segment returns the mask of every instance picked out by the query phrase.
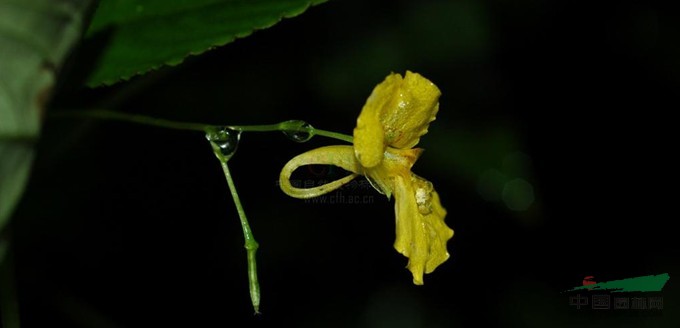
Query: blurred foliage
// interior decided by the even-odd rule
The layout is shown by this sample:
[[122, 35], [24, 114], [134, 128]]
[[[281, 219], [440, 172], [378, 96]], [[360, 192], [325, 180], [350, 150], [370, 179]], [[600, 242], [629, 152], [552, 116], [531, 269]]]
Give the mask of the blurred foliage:
[[16, 292], [14, 266], [10, 233], [6, 227], [24, 190], [29, 177], [34, 155], [34, 145], [39, 134], [43, 113], [55, 83], [56, 75], [72, 48], [80, 38], [90, 0], [70, 0], [58, 2], [35, 0], [22, 1], [2, 0], [0, 4], [0, 321], [5, 328], [18, 328], [20, 324], [20, 317]]
[[[85, 14], [90, 0], [74, 0], [58, 2], [36, 0], [24, 1], [1, 0], [0, 5], [0, 177], [0, 232], [2, 231], [23, 191], [28, 178], [33, 157], [33, 145], [39, 134], [42, 113], [51, 93], [56, 79], [55, 75], [74, 45], [79, 40]], [[4, 252], [0, 252], [0, 262]]]
[[[680, 80], [677, 14], [656, 3], [578, 4], [541, 1], [333, 1], [226, 46], [109, 87], [91, 90], [81, 88], [92, 67], [84, 64], [101, 53], [99, 38], [86, 39], [60, 83], [52, 109], [104, 108], [179, 120], [223, 124], [261, 124], [301, 118], [322, 129], [351, 133], [358, 114], [372, 87], [391, 71], [403, 73], [407, 69], [426, 75], [443, 90], [440, 112], [419, 146], [427, 150], [412, 170], [435, 182], [455, 235], [448, 249], [452, 258], [431, 275], [423, 287], [412, 287], [404, 258], [391, 250], [394, 239], [393, 204], [363, 185], [341, 190], [333, 202], [309, 202], [287, 198], [276, 186], [279, 170], [293, 155], [333, 141], [316, 138], [305, 144], [294, 144], [279, 134], [244, 133], [230, 167], [259, 243], [263, 317], [253, 318], [249, 303], [241, 231], [219, 169], [202, 135], [111, 122], [48, 120], [39, 144], [34, 174], [16, 213], [15, 237], [22, 318], [28, 328], [49, 325], [140, 326], [293, 325], [303, 327], [492, 327], [675, 327], [680, 320], [673, 277], [664, 293], [665, 308], [661, 314], [573, 311], [562, 291], [589, 275], [605, 280], [665, 272], [677, 277], [679, 249], [666, 226], [671, 198], [658, 187], [674, 170], [662, 156], [671, 152], [661, 112], [675, 97]], [[376, 196], [360, 204], [344, 204], [340, 195]], [[302, 179], [324, 179], [322, 173], [304, 172]]]

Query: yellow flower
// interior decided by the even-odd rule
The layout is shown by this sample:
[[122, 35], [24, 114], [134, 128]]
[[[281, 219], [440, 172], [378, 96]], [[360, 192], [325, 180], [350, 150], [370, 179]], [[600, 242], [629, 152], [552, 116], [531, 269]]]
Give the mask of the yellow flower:
[[[312, 198], [335, 190], [359, 175], [364, 175], [375, 188], [389, 198], [395, 194], [396, 238], [394, 246], [398, 252], [409, 258], [407, 268], [412, 272], [414, 285], [423, 285], [423, 273], [429, 273], [449, 258], [445, 243], [453, 236], [453, 231], [443, 222], [447, 212], [442, 206], [438, 195], [430, 182], [411, 172], [411, 168], [422, 152], [420, 148], [413, 148], [427, 131], [430, 122], [434, 120], [439, 107], [438, 100], [441, 92], [434, 84], [419, 74], [407, 71], [404, 77], [399, 74], [392, 73], [381, 83], [375, 87], [359, 115], [354, 133], [354, 146], [330, 146], [318, 148], [294, 157], [284, 167], [280, 175], [280, 186], [285, 193], [295, 198]], [[298, 167], [311, 164], [328, 164], [340, 167], [351, 172], [348, 176], [315, 188], [295, 188], [290, 183], [291, 175]]]

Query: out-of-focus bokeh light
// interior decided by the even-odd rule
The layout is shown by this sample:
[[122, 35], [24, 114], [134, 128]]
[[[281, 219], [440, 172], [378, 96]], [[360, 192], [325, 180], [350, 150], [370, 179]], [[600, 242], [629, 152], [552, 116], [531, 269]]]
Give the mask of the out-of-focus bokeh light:
[[501, 195], [503, 191], [506, 180], [507, 182], [507, 177], [497, 169], [489, 169], [480, 174], [478, 179], [477, 186], [477, 190], [481, 197], [487, 201], [491, 202], [501, 200]]
[[483, 171], [477, 178], [477, 191], [482, 198], [489, 202], [502, 202], [509, 209], [513, 211], [527, 211], [536, 200], [534, 186], [527, 180], [530, 180], [531, 164], [531, 158], [526, 154], [522, 152], [513, 152], [503, 157], [501, 169], [490, 168]]
[[535, 199], [533, 186], [525, 180], [521, 178], [517, 178], [505, 183], [502, 193], [503, 201], [508, 208], [515, 211], [525, 211], [532, 205]]

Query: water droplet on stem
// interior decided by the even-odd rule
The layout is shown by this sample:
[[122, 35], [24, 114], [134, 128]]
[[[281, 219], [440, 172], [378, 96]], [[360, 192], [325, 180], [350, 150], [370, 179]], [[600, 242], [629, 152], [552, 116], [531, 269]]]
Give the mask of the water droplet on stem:
[[315, 132], [313, 126], [305, 121], [299, 120], [293, 120], [282, 123], [282, 132], [290, 139], [296, 142], [300, 143], [309, 141], [313, 137]]
[[216, 155], [221, 160], [227, 161], [234, 155], [238, 147], [238, 144], [240, 139], [241, 131], [236, 130], [226, 127], [214, 127], [206, 131], [206, 138], [211, 144]]

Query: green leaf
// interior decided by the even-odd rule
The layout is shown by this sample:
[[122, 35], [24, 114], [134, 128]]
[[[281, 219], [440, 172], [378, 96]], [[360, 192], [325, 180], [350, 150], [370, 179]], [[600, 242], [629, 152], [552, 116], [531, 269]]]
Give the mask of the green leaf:
[[102, 37], [108, 44], [88, 81], [88, 86], [108, 85], [157, 68], [163, 65], [176, 65], [182, 62], [187, 56], [200, 54], [212, 48], [230, 43], [236, 39], [250, 35], [253, 31], [270, 27], [282, 19], [297, 16], [311, 6], [327, 0], [124, 0], [102, 0], [96, 12], [87, 34], [87, 38]]
[[41, 122], [41, 117], [56, 79], [56, 73], [72, 47], [81, 37], [83, 17], [91, 0], [0, 0], [0, 231], [5, 226], [26, 185], [33, 157], [33, 143], [38, 138]]

